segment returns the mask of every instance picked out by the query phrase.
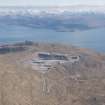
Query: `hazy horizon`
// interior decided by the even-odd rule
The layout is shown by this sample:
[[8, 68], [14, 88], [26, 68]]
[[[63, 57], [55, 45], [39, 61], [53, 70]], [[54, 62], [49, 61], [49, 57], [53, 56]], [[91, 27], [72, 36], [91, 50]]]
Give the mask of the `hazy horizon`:
[[28, 0], [30, 1], [26, 0], [8, 0], [10, 1], [6, 0], [0, 0], [0, 6], [63, 6], [68, 5], [66, 6], [71, 5], [69, 6], [76, 5], [97, 5], [95, 6], [100, 5], [105, 5], [105, 0], [87, 0], [89, 1], [85, 0], [53, 0], [55, 1], [47, 0], [43, 0], [45, 1], [40, 0], [36, 1], [38, 0]]
[[34, 8], [34, 7], [38, 8], [36, 7], [40, 8], [44, 8], [48, 7], [49, 8], [54, 8], [52, 7], [57, 8], [62, 7], [60, 8], [67, 7], [75, 7], [73, 8], [78, 7], [105, 7], [105, 4], [101, 5], [90, 5], [86, 4], [88, 5], [84, 4], [76, 4], [74, 5], [0, 5], [0, 9], [1, 8], [11, 7], [9, 8], [14, 7], [21, 7], [19, 8], [23, 7], [26, 8], [24, 7], [28, 8], [26, 7], [31, 7]]

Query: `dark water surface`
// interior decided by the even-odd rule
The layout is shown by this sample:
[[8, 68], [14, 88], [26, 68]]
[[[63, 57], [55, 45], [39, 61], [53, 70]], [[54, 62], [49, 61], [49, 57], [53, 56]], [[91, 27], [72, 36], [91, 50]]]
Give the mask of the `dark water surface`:
[[105, 28], [93, 29], [93, 30], [73, 32], [57, 32], [53, 30], [42, 29], [38, 29], [27, 27], [18, 26], [14, 25], [8, 25], [0, 24], [0, 43], [10, 43], [19, 41], [30, 40], [37, 42], [47, 42], [56, 43], [54, 42], [59, 43], [63, 43], [75, 45], [80, 47], [89, 48], [90, 48], [97, 51], [101, 52], [105, 52]]

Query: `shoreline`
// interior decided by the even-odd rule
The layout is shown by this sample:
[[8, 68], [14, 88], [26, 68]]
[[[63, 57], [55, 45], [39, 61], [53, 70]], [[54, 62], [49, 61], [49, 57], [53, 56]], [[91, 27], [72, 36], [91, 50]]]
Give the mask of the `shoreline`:
[[[68, 50], [72, 49], [70, 50], [75, 53], [77, 52], [79, 53], [83, 53], [87, 55], [98, 55], [105, 56], [105, 53], [103, 52], [99, 52], [95, 50], [88, 48], [84, 48], [72, 45], [65, 44], [61, 43], [47, 43], [30, 41], [26, 40], [27, 41], [22, 41], [11, 43], [6, 43], [0, 44], [0, 55], [8, 54], [12, 53], [16, 54], [14, 53], [19, 53], [23, 52], [23, 53], [28, 51], [29, 50], [30, 50], [34, 47], [40, 51], [42, 52], [45, 51], [46, 53], [46, 51], [50, 52], [48, 51], [53, 52], [53, 51], [56, 52], [56, 51], [60, 52], [59, 49], [61, 49], [61, 52], [65, 52], [64, 53], [68, 52]], [[64, 49], [67, 49], [67, 52], [66, 50]]]
[[0, 43], [0, 50], [6, 48], [8, 48], [15, 47], [13, 48], [17, 47], [21, 47], [25, 48], [33, 45], [39, 45], [37, 44], [44, 45], [42, 44], [47, 45], [53, 45], [51, 46], [55, 45], [54, 46], [58, 45], [63, 46], [72, 47], [78, 49], [85, 50], [86, 52], [86, 50], [94, 53], [105, 54], [105, 52], [95, 50], [95, 49], [90, 48], [86, 48], [74, 45], [65, 43], [54, 43], [50, 42], [52, 43], [46, 42], [38, 42], [30, 40], [26, 40], [24, 41], [18, 41], [8, 42], [10, 43], [6, 42], [7, 43], [3, 42], [5, 43]]

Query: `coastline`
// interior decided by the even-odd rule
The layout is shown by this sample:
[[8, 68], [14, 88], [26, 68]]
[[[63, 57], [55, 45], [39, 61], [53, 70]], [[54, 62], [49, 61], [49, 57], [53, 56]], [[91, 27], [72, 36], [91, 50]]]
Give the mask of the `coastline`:
[[0, 50], [4, 49], [5, 48], [9, 48], [14, 47], [12, 48], [19, 47], [23, 47], [23, 48], [35, 45], [39, 45], [37, 44], [41, 45], [45, 44], [43, 45], [49, 45], [53, 46], [54, 44], [54, 46], [58, 45], [63, 46], [72, 47], [78, 49], [80, 49], [82, 51], [83, 50], [84, 51], [88, 51], [94, 53], [105, 54], [105, 52], [99, 51], [97, 51], [91, 48], [87, 48], [76, 46], [71, 44], [63, 43], [54, 43], [50, 42], [52, 43], [46, 42], [38, 42], [27, 40], [23, 41], [18, 41], [8, 42], [10, 43], [6, 42], [7, 43], [3, 42], [5, 43], [0, 43]]

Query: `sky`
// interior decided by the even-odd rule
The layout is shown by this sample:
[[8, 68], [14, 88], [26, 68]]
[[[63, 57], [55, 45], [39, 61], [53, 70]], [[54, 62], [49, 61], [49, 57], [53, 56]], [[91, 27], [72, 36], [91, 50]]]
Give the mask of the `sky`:
[[83, 4], [88, 5], [105, 5], [105, 0], [0, 0], [0, 6], [50, 6], [57, 5], [55, 6], [64, 5], [85, 5]]

